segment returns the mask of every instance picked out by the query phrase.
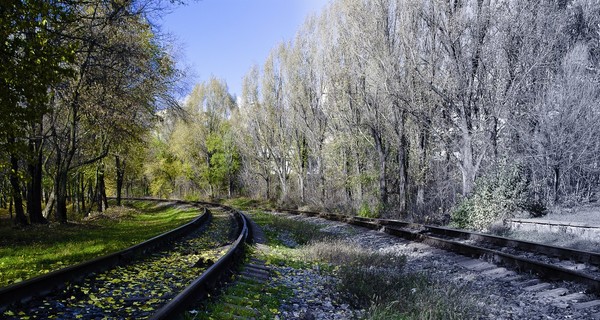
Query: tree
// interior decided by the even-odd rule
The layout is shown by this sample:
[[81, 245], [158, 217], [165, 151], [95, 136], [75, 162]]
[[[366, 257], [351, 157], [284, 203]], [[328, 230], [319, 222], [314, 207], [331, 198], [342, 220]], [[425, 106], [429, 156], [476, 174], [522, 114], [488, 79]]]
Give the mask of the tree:
[[67, 185], [70, 170], [101, 160], [109, 154], [109, 148], [121, 135], [137, 136], [139, 132], [150, 128], [154, 115], [159, 103], [164, 103], [176, 74], [172, 61], [157, 39], [145, 17], [152, 6], [139, 6], [134, 2], [112, 2], [94, 1], [83, 4], [78, 13], [78, 24], [72, 28], [72, 36], [79, 43], [75, 64], [77, 72], [71, 80], [56, 88], [52, 115], [49, 120], [52, 129], [51, 140], [54, 154], [55, 170], [56, 220], [66, 222]]
[[237, 153], [231, 142], [230, 135], [231, 128], [229, 124], [232, 114], [235, 110], [235, 101], [228, 91], [226, 82], [212, 78], [208, 81], [197, 85], [185, 102], [185, 117], [176, 121], [171, 139], [171, 150], [182, 163], [183, 167], [183, 173], [182, 182], [188, 184], [185, 189], [196, 188], [207, 188], [208, 197], [215, 197], [225, 190], [230, 196], [233, 187], [232, 182], [237, 168], [234, 160]]
[[[49, 88], [61, 81], [71, 74], [69, 64], [74, 58], [74, 45], [64, 41], [65, 37], [63, 33], [66, 23], [72, 19], [72, 6], [58, 1], [18, 1], [7, 1], [0, 3], [0, 42], [0, 112], [3, 116], [0, 120], [0, 145], [10, 153], [12, 195], [15, 200], [16, 222], [22, 225], [28, 223], [23, 211], [19, 171], [19, 158], [26, 158], [29, 166], [30, 180], [27, 197], [29, 217], [32, 223], [42, 223], [46, 220], [41, 215], [41, 179], [42, 117], [49, 112]], [[30, 143], [25, 142], [24, 138], [30, 138]]]

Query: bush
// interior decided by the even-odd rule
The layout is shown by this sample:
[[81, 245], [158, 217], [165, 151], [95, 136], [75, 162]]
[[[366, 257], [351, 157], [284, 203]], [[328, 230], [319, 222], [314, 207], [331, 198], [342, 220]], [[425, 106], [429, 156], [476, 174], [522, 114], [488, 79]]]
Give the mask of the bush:
[[378, 218], [380, 214], [380, 205], [373, 209], [372, 210], [370, 206], [367, 202], [363, 202], [359, 210], [358, 215], [358, 216], [366, 218]]
[[492, 170], [488, 175], [481, 177], [478, 181], [470, 197], [462, 201], [458, 206], [451, 214], [451, 225], [456, 227], [484, 231], [488, 230], [492, 224], [513, 217], [515, 213], [521, 210], [529, 211], [534, 210], [539, 214], [543, 214], [545, 208], [538, 202], [534, 201], [529, 190], [529, 181], [527, 173], [523, 166], [517, 165], [511, 165], [509, 166], [499, 166], [496, 170]]

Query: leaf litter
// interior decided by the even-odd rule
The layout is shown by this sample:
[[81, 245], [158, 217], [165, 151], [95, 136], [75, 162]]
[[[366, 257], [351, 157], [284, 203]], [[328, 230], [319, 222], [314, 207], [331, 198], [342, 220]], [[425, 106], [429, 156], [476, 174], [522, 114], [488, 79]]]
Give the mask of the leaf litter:
[[11, 306], [0, 313], [5, 319], [146, 319], [187, 286], [215, 261], [226, 252], [231, 242], [230, 235], [233, 221], [228, 213], [213, 209], [213, 219], [208, 225], [193, 232], [184, 238], [174, 242], [170, 248], [155, 252], [149, 253], [127, 265], [118, 266], [101, 273], [91, 275], [82, 281], [68, 284], [59, 292], [51, 296], [33, 300], [28, 303]]

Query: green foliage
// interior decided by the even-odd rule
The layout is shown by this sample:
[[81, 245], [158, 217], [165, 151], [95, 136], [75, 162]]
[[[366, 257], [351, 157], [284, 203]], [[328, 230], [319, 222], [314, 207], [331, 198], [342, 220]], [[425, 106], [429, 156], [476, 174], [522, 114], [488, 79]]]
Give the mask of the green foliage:
[[182, 165], [171, 152], [167, 143], [157, 136], [154, 136], [151, 142], [151, 147], [149, 156], [149, 160], [145, 164], [145, 174], [149, 177], [150, 183], [150, 192], [154, 195], [160, 197], [168, 197], [174, 192], [176, 178], [182, 171]]
[[358, 212], [358, 216], [368, 218], [378, 218], [380, 215], [380, 206], [376, 206], [375, 208], [371, 209], [370, 205], [366, 202], [363, 202]]
[[70, 20], [73, 14], [70, 7], [55, 1], [1, 1], [0, 6], [0, 55], [2, 62], [0, 66], [0, 129], [0, 138], [4, 138], [7, 133], [18, 137], [17, 132], [25, 129], [27, 123], [36, 122], [48, 111], [49, 87], [62, 81], [64, 77], [71, 74], [68, 62], [73, 62], [75, 46], [72, 42], [62, 41], [60, 32], [64, 22]]
[[518, 210], [525, 210], [531, 207], [531, 204], [536, 203], [532, 198], [528, 189], [529, 181], [526, 173], [522, 166], [517, 165], [500, 166], [478, 180], [472, 195], [468, 198], [462, 201], [456, 209], [451, 213], [451, 223], [453, 227], [481, 230], [488, 230], [492, 224], [501, 222], [505, 219], [512, 217]]
[[[192, 92], [185, 104], [185, 116], [174, 118], [170, 114], [166, 116], [166, 125], [158, 128], [160, 132], [168, 153], [172, 157], [177, 170], [170, 176], [171, 188], [165, 189], [164, 193], [170, 194], [183, 189], [185, 193], [176, 195], [180, 197], [205, 198], [217, 198], [225, 194], [229, 195], [233, 188], [241, 163], [241, 157], [234, 140], [230, 116], [236, 107], [232, 96], [227, 91], [227, 86], [225, 82], [213, 78], [208, 81], [197, 85]], [[157, 185], [154, 189], [158, 190], [166, 183], [165, 179], [155, 175], [147, 175], [152, 184]], [[149, 162], [160, 162], [162, 153], [160, 146], [153, 147], [159, 149], [150, 152]]]

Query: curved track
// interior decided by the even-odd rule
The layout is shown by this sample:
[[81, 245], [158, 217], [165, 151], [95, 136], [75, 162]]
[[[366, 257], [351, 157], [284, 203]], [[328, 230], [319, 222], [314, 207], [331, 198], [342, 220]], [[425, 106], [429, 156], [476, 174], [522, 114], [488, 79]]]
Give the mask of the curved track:
[[405, 222], [397, 220], [366, 218], [332, 214], [283, 209], [278, 211], [309, 216], [316, 216], [327, 219], [344, 222], [351, 224], [381, 231], [410, 240], [422, 242], [435, 247], [456, 252], [469, 257], [485, 258], [499, 264], [524, 272], [532, 272], [537, 274], [542, 278], [553, 280], [563, 280], [581, 283], [587, 286], [589, 291], [597, 294], [600, 293], [600, 254], [524, 241], [455, 229]]
[[[0, 289], [0, 314], [9, 319], [30, 318], [90, 319], [105, 318], [134, 318], [169, 319], [176, 318], [189, 304], [197, 302], [219, 283], [242, 257], [245, 243], [251, 239], [246, 217], [234, 209], [209, 203], [174, 201], [179, 204], [191, 204], [204, 211], [197, 219], [185, 225], [128, 249], [28, 280], [15, 285]], [[157, 199], [136, 199], [148, 201], [166, 201]]]

